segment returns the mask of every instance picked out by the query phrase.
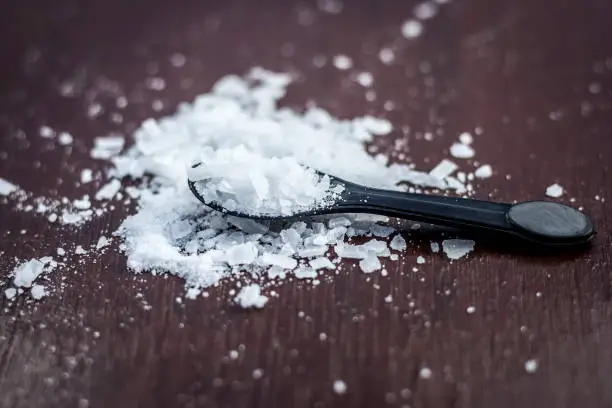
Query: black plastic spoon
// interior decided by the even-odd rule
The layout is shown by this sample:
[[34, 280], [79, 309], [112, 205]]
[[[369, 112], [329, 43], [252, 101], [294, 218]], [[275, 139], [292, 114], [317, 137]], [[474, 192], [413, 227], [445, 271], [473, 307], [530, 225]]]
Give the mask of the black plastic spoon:
[[214, 202], [207, 202], [197, 190], [196, 181], [188, 180], [188, 185], [193, 194], [204, 204], [216, 210], [233, 216], [264, 220], [276, 220], [318, 215], [344, 213], [370, 213], [453, 227], [472, 233], [486, 233], [493, 236], [518, 238], [546, 246], [574, 246], [586, 243], [594, 237], [595, 231], [591, 220], [583, 213], [571, 207], [553, 202], [541, 201], [531, 201], [514, 204], [510, 204], [460, 198], [410, 193], [377, 189], [361, 186], [329, 175], [332, 186], [340, 184], [345, 189], [335, 202], [287, 216], [277, 215], [257, 215], [227, 210], [221, 204]]

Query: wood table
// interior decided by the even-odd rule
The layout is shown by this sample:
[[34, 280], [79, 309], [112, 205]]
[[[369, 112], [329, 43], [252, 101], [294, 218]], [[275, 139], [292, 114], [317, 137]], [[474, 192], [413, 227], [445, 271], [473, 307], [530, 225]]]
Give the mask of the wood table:
[[[212, 289], [209, 298], [178, 302], [185, 295], [183, 284], [178, 278], [130, 274], [116, 248], [51, 274], [51, 295], [37, 303], [22, 297], [14, 303], [0, 296], [0, 406], [5, 407], [491, 407], [612, 407], [611, 213], [608, 206], [612, 167], [612, 4], [605, 0], [571, 1], [457, 0], [443, 5], [418, 39], [402, 38], [400, 25], [411, 16], [415, 1], [347, 0], [340, 11], [339, 3], [283, 0], [237, 1], [10, 1], [3, 3], [0, 30], [0, 175], [37, 194], [75, 196], [74, 181], [85, 166], [100, 171], [107, 166], [88, 157], [94, 137], [117, 131], [129, 134], [143, 119], [171, 114], [180, 102], [191, 100], [227, 73], [242, 74], [254, 65], [298, 75], [282, 104], [301, 109], [311, 100], [341, 118], [369, 114], [390, 118], [397, 130], [373, 143], [388, 154], [399, 137], [407, 139], [406, 155], [418, 168], [429, 169], [445, 156], [459, 132], [479, 130], [474, 143], [480, 161], [493, 165], [494, 175], [477, 183], [477, 197], [503, 201], [543, 199], [546, 187], [558, 181], [567, 191], [558, 201], [583, 208], [595, 221], [599, 233], [590, 248], [583, 252], [546, 255], [481, 241], [467, 258], [450, 263], [443, 255], [430, 253], [428, 236], [414, 236], [405, 257], [385, 263], [389, 275], [366, 275], [351, 267], [317, 287], [295, 281], [278, 286], [279, 296], [260, 311], [244, 312], [231, 309], [228, 284]], [[10, 202], [0, 206], [0, 289], [6, 288], [15, 261], [53, 253], [56, 247], [95, 243], [99, 236], [113, 232], [130, 209], [120, 208], [80, 229], [61, 229], [40, 217], [13, 210]], [[76, 137], [72, 150], [57, 149], [37, 136], [41, 124], [68, 131]], [[135, 97], [117, 118], [109, 107], [98, 116], [88, 110], [94, 100], [112, 108], [114, 88]], [[366, 90], [353, 79], [360, 70], [373, 73], [376, 99], [366, 98]], [[352, 57], [355, 66], [347, 72], [335, 68], [330, 59], [339, 53]], [[154, 74], [164, 78], [167, 86], [161, 91], [147, 90], [143, 81]], [[378, 58], [381, 48], [393, 49], [394, 60], [385, 64]], [[346, 382], [346, 394], [333, 392], [334, 380]], [[180, 68], [170, 62], [177, 52], [187, 57]], [[100, 80], [108, 91], [89, 92]], [[412, 273], [418, 255], [428, 260]], [[93, 183], [84, 190], [93, 194], [99, 184]], [[431, 142], [423, 139], [427, 131], [436, 135]], [[407, 137], [399, 130], [407, 125], [412, 130]], [[262, 378], [252, 378], [255, 369], [263, 370]], [[423, 368], [431, 369], [431, 378], [423, 378]]]

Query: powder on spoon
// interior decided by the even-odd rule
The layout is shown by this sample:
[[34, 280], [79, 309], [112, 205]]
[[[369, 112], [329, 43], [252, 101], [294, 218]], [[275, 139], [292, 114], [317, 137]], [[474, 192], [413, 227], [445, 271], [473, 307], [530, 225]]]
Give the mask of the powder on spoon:
[[319, 174], [312, 169], [302, 166], [292, 157], [268, 157], [247, 150], [243, 144], [232, 148], [214, 150], [210, 148], [203, 152], [201, 159], [188, 170], [189, 180], [196, 181], [196, 189], [206, 203], [214, 203], [229, 211], [250, 215], [287, 216], [331, 205], [337, 200], [344, 187], [338, 184], [332, 186], [329, 176]]

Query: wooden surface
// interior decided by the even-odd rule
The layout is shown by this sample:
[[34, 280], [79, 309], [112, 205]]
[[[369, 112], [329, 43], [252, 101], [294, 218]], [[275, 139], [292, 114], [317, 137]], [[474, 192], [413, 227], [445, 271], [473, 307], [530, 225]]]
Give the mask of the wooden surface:
[[[599, 232], [591, 248], [579, 254], [538, 255], [480, 242], [469, 258], [451, 263], [441, 255], [430, 254], [427, 237], [415, 238], [406, 256], [386, 264], [390, 275], [369, 277], [350, 269], [316, 287], [297, 283], [284, 284], [263, 311], [248, 313], [229, 309], [229, 285], [213, 289], [209, 298], [176, 303], [185, 292], [179, 279], [130, 274], [116, 250], [51, 275], [52, 295], [37, 304], [23, 298], [12, 304], [0, 295], [0, 407], [397, 407], [612, 407], [611, 213], [609, 208], [612, 167], [612, 5], [607, 0], [571, 1], [458, 0], [445, 6], [417, 41], [402, 40], [398, 28], [411, 12], [414, 1], [349, 0], [340, 14], [322, 13], [313, 2], [273, 1], [13, 1], [4, 3], [0, 24], [0, 175], [37, 194], [75, 195], [74, 181], [82, 168], [103, 169], [87, 157], [93, 138], [114, 130], [130, 132], [143, 118], [171, 113], [178, 103], [206, 91], [221, 75], [244, 72], [253, 65], [300, 74], [283, 104], [300, 108], [311, 99], [341, 118], [370, 113], [387, 117], [399, 128], [407, 124], [417, 133], [442, 130], [432, 143], [410, 136], [408, 156], [421, 168], [431, 168], [461, 131], [483, 128], [475, 143], [479, 160], [493, 164], [495, 176], [478, 184], [479, 197], [508, 201], [544, 198], [545, 187], [558, 180], [568, 192], [560, 201], [581, 207], [593, 217]], [[120, 209], [83, 229], [61, 230], [42, 219], [14, 211], [9, 204], [0, 206], [0, 289], [6, 287], [15, 260], [53, 253], [56, 247], [90, 243], [113, 231], [129, 209]], [[93, 120], [85, 117], [87, 94], [68, 99], [58, 94], [58, 85], [67, 78], [81, 77], [86, 89], [100, 76], [116, 82], [126, 93], [142, 98], [125, 108], [123, 124], [112, 123], [107, 113]], [[71, 153], [55, 150], [36, 135], [37, 127], [44, 124], [71, 132], [77, 138]], [[313, 58], [319, 54], [330, 57], [343, 52], [355, 60], [353, 72], [314, 67]], [[349, 78], [357, 69], [373, 72], [377, 99], [368, 103], [364, 89]], [[168, 82], [164, 92], [145, 91], [143, 80], [156, 72]], [[376, 56], [384, 46], [393, 46], [397, 60], [387, 67]], [[171, 67], [167, 59], [176, 51], [188, 56], [184, 68]], [[332, 393], [332, 382], [342, 378], [349, 388], [345, 396]], [[375, 142], [384, 151], [389, 151], [400, 132]], [[157, 113], [150, 107], [154, 97], [164, 100], [165, 108]], [[527, 373], [524, 366], [530, 358], [539, 362], [536, 373]], [[425, 255], [428, 262], [413, 273], [417, 255]], [[418, 377], [423, 366], [433, 371], [430, 380]], [[263, 379], [252, 379], [252, 371], [263, 368]], [[230, 350], [240, 350], [238, 360], [228, 359]], [[384, 110], [385, 101], [394, 101], [395, 110]], [[112, 98], [96, 97], [111, 108]], [[28, 138], [19, 139], [17, 129], [23, 130]]]

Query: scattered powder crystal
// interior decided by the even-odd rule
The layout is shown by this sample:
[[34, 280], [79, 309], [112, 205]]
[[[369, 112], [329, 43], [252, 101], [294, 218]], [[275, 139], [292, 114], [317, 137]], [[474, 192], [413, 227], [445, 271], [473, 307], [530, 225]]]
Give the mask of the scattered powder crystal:
[[447, 159], [444, 159], [434, 167], [429, 173], [429, 175], [438, 179], [442, 180], [451, 175], [458, 168], [457, 164]]
[[158, 77], [154, 77], [152, 78], [148, 78], [145, 82], [145, 84], [148, 88], [152, 90], [159, 91], [164, 90], [166, 86], [165, 80], [162, 78]]
[[333, 63], [335, 67], [341, 70], [347, 70], [351, 68], [353, 64], [353, 62], [351, 58], [345, 55], [335, 55], [333, 59]]
[[7, 288], [9, 289], [5, 289], [4, 293], [6, 298], [10, 300], [14, 298], [17, 294], [17, 290], [14, 288]]
[[37, 284], [35, 284], [30, 288], [31, 295], [33, 299], [38, 300], [42, 299], [47, 294], [45, 286]]
[[341, 395], [345, 394], [347, 390], [347, 386], [345, 382], [341, 380], [335, 380], [333, 384], [333, 390], [336, 394]]
[[420, 378], [425, 379], [429, 379], [431, 378], [433, 373], [432, 373], [431, 369], [427, 368], [428, 367], [424, 367], [420, 369], [419, 374]]
[[309, 261], [309, 266], [315, 270], [324, 269], [335, 269], [336, 267], [328, 258], [324, 257], [320, 257]]
[[474, 172], [474, 176], [480, 179], [483, 179], [488, 178], [492, 176], [492, 168], [490, 165], [486, 164], [477, 168]]
[[121, 182], [116, 179], [112, 179], [112, 180], [100, 188], [95, 195], [95, 200], [111, 200], [119, 191], [121, 187]]
[[431, 242], [430, 245], [431, 249], [433, 253], [438, 253], [440, 250], [440, 245], [436, 242]]
[[229, 354], [229, 358], [232, 360], [237, 360], [239, 356], [239, 352], [236, 350], [230, 350], [228, 354]]
[[361, 85], [365, 87], [370, 87], [373, 83], [373, 76], [371, 73], [367, 72], [362, 72], [357, 75], [357, 82]]
[[317, 272], [313, 269], [304, 267], [300, 267], [294, 271], [294, 276], [298, 279], [313, 279], [317, 277]]
[[392, 63], [395, 59], [395, 56], [393, 50], [389, 48], [384, 48], [380, 50], [379, 54], [379, 58], [383, 63], [387, 65]]
[[475, 153], [474, 149], [468, 145], [461, 143], [453, 143], [455, 144], [451, 145], [450, 152], [451, 155], [456, 158], [460, 158], [465, 159], [474, 157]]
[[459, 135], [459, 139], [460, 143], [467, 145], [471, 145], [473, 142], [473, 137], [470, 133], [466, 132], [464, 132]]
[[46, 138], [53, 138], [55, 135], [55, 131], [51, 128], [47, 126], [41, 126], [39, 130], [39, 133], [41, 137]]
[[473, 240], [459, 239], [450, 239], [442, 241], [442, 247], [445, 254], [451, 259], [458, 259], [466, 255], [474, 249], [475, 242]]
[[473, 314], [476, 310], [477, 309], [473, 306], [469, 306], [466, 308], [466, 312], [469, 314]]
[[261, 262], [265, 265], [271, 265], [280, 267], [286, 269], [294, 269], [297, 265], [297, 260], [293, 258], [286, 255], [278, 254], [264, 253], [261, 257]]
[[87, 252], [81, 245], [77, 245], [75, 249], [75, 254], [79, 255], [86, 254]]
[[267, 301], [268, 301], [268, 297], [262, 295], [260, 286], [256, 284], [250, 284], [250, 285], [243, 287], [235, 298], [235, 302], [242, 308], [263, 308]]
[[92, 170], [88, 169], [85, 169], [81, 171], [80, 178], [81, 183], [85, 184], [91, 182], [93, 179], [93, 175]]
[[417, 264], [424, 264], [425, 262], [425, 258], [422, 256], [418, 256], [417, 259]]
[[403, 36], [408, 39], [412, 39], [420, 36], [423, 30], [423, 25], [420, 21], [411, 19], [404, 22], [402, 26], [401, 31]]
[[438, 5], [431, 1], [426, 1], [417, 5], [413, 10], [414, 15], [417, 19], [422, 20], [427, 20], [433, 18], [437, 14], [438, 10]]
[[546, 188], [546, 195], [553, 198], [558, 198], [562, 196], [564, 192], [564, 190], [562, 186], [556, 183], [551, 185]]
[[359, 265], [359, 266], [364, 273], [371, 273], [377, 270], [381, 269], [381, 264], [379, 260], [376, 256], [369, 256], [365, 258], [360, 260]]
[[538, 367], [538, 363], [537, 360], [533, 359], [529, 359], [531, 360], [527, 360], [524, 365], [525, 371], [529, 373], [533, 373], [537, 371]]
[[110, 243], [109, 239], [105, 236], [101, 236], [97, 242], [96, 245], [96, 250], [99, 250], [109, 245]]
[[59, 256], [63, 256], [67, 253], [66, 252], [63, 248], [57, 248], [56, 251], [57, 255]]
[[390, 294], [384, 298], [385, 303], [391, 303], [393, 299], [392, 295]]
[[12, 183], [4, 179], [0, 178], [0, 196], [6, 196], [11, 194], [19, 190], [19, 187]]
[[12, 273], [13, 277], [13, 284], [17, 287], [23, 287], [30, 288], [34, 282], [41, 274], [52, 271], [57, 265], [52, 257], [44, 257], [39, 259], [33, 259], [20, 264], [16, 266]]
[[407, 246], [405, 239], [400, 235], [396, 235], [391, 241], [389, 245], [390, 248], [394, 250], [401, 251], [406, 250]]
[[179, 53], [175, 53], [170, 56], [170, 63], [175, 67], [180, 67], [184, 66], [186, 62], [186, 58], [183, 54]]
[[263, 370], [258, 368], [259, 369], [255, 369], [252, 373], [252, 378], [256, 380], [262, 378], [264, 373]]
[[125, 141], [124, 137], [120, 135], [113, 134], [105, 137], [99, 137], [95, 138], [94, 142], [94, 146], [90, 153], [91, 157], [95, 159], [102, 159], [106, 160], [111, 158], [119, 154], [123, 148]]
[[73, 142], [73, 138], [72, 135], [66, 132], [60, 132], [58, 136], [58, 143], [61, 145], [65, 145], [63, 146], [69, 145]]

